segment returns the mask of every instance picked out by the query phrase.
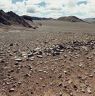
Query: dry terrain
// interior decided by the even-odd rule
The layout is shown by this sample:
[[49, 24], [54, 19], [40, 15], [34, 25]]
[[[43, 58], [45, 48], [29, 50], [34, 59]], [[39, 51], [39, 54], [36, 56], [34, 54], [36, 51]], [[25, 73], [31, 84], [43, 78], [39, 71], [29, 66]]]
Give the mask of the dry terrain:
[[91, 24], [83, 22], [66, 22], [54, 20], [44, 20], [40, 21], [34, 21], [36, 25], [40, 27], [36, 29], [35, 29], [16, 26], [6, 26], [0, 27], [0, 96], [95, 96], [95, 24]]

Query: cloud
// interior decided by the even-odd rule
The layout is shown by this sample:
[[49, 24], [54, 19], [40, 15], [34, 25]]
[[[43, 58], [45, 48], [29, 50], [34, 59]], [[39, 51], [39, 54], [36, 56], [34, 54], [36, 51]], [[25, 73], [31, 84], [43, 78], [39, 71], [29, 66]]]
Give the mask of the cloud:
[[88, 1], [80, 1], [76, 3], [78, 4], [77, 5], [85, 4], [86, 6], [87, 2]]
[[0, 0], [0, 9], [4, 9], [6, 11], [11, 9], [11, 0]]
[[35, 4], [39, 6], [37, 7], [44, 7], [44, 9], [47, 5], [47, 3], [43, 1], [39, 2], [41, 3]]
[[74, 15], [80, 17], [80, 18], [91, 17], [95, 17], [95, 0], [0, 0], [0, 9], [3, 9], [5, 11], [13, 11], [20, 15], [24, 15], [24, 14], [32, 16], [50, 17], [52, 17], [56, 18], [62, 16]]
[[12, 3], [21, 2], [25, 1], [23, 0], [12, 0]]

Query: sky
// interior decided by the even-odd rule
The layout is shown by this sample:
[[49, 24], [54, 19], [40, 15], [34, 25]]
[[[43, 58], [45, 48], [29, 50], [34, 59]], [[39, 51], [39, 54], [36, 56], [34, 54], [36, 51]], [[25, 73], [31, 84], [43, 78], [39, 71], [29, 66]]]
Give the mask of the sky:
[[95, 0], [0, 0], [0, 9], [4, 10], [5, 12], [10, 11], [12, 11], [18, 14], [19, 15], [26, 15], [33, 16], [42, 17], [46, 17], [50, 18], [48, 17], [57, 18], [63, 16], [76, 16], [80, 18], [91, 18], [95, 17]]

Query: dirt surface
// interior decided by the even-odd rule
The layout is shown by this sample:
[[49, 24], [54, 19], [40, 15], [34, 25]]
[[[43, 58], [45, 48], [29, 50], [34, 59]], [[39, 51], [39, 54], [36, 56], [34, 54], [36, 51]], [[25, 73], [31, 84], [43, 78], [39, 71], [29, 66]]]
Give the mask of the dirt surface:
[[5, 27], [1, 27], [0, 30], [0, 96], [95, 96], [95, 29], [95, 25], [94, 24], [82, 23], [74, 23], [57, 21], [51, 20], [52, 21], [46, 20], [48, 21], [35, 21], [36, 24], [38, 24], [39, 28], [35, 29], [20, 27], [15, 26]]

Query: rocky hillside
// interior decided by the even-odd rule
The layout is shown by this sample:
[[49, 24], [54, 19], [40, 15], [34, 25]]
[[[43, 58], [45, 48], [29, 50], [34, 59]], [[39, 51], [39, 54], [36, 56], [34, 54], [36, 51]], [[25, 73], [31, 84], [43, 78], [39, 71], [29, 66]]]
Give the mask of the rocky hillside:
[[9, 16], [2, 10], [0, 10], [0, 23], [6, 25], [11, 25], [11, 24], [8, 19], [9, 19]]
[[26, 27], [32, 27], [29, 23], [25, 21], [25, 19], [11, 11], [6, 13], [2, 10], [0, 10], [0, 23], [4, 25], [18, 25]]

